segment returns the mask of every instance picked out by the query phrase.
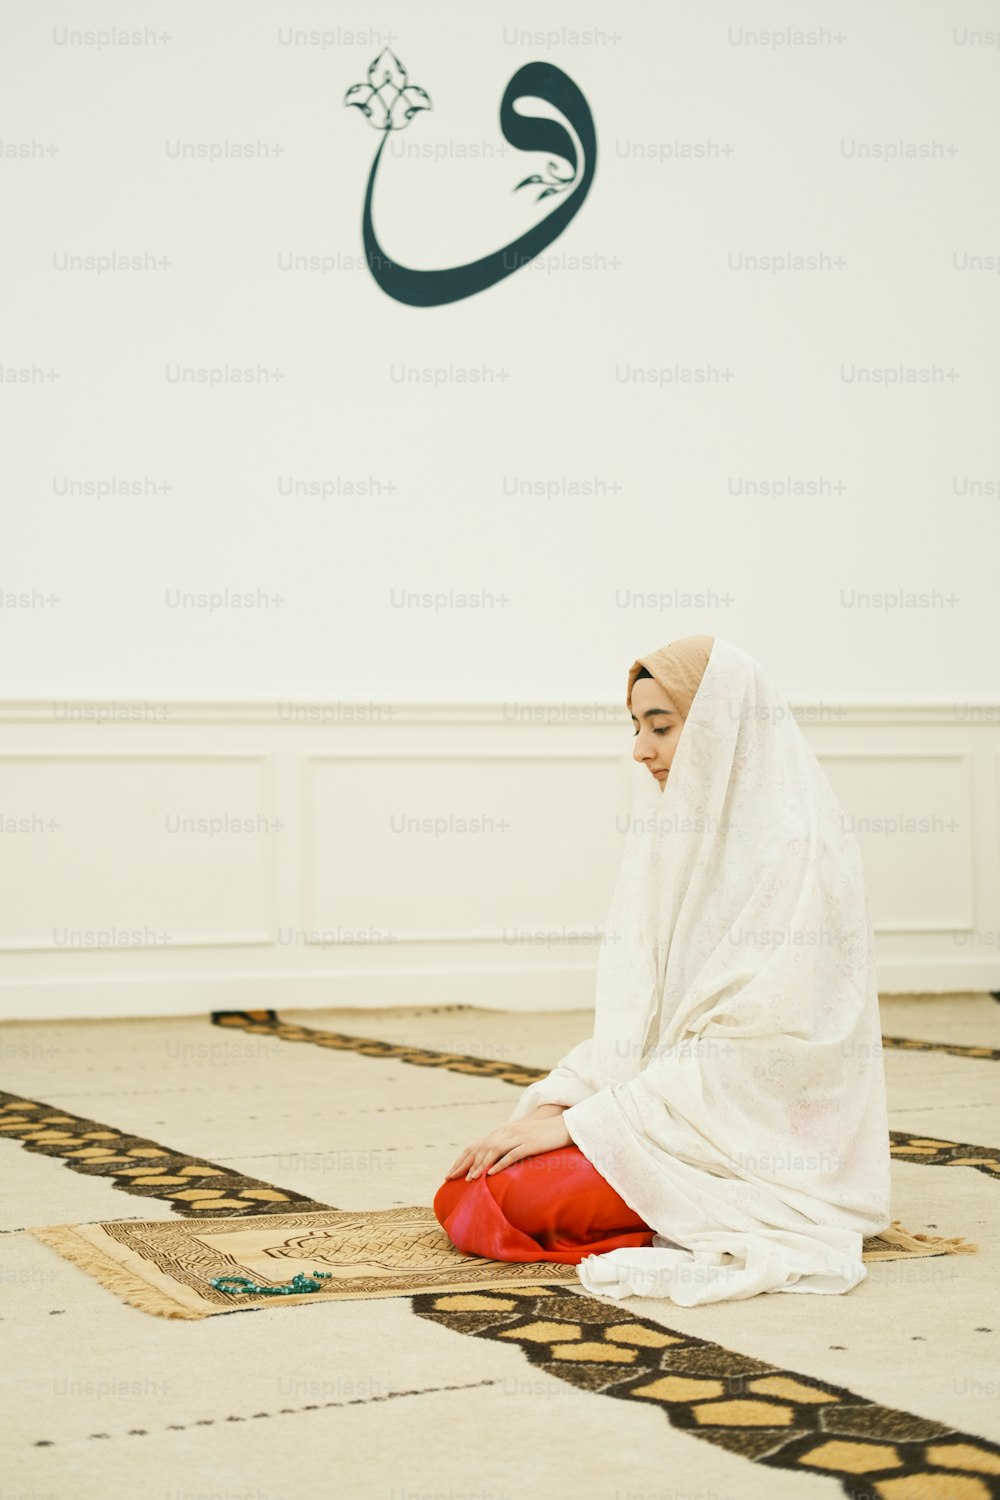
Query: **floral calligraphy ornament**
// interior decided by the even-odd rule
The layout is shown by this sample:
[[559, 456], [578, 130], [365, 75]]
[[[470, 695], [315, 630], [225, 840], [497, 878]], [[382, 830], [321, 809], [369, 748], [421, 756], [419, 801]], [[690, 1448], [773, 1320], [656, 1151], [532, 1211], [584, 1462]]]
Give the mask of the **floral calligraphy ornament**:
[[[381, 131], [400, 130], [406, 128], [417, 113], [433, 108], [429, 94], [418, 86], [409, 84], [407, 70], [390, 48], [384, 48], [368, 68], [368, 84], [355, 84], [345, 92], [344, 106], [360, 108], [371, 127]], [[546, 166], [547, 176], [532, 174], [515, 185], [514, 191], [532, 183], [543, 187], [535, 201], [566, 190], [577, 182], [577, 173], [574, 165], [567, 176], [560, 176], [557, 162], [550, 160]], [[404, 108], [397, 108], [402, 99]]]
[[577, 175], [575, 170], [566, 177], [560, 177], [557, 170], [557, 164], [553, 161], [548, 161], [546, 170], [550, 175], [548, 179], [534, 173], [516, 185], [515, 191], [523, 186], [531, 184], [543, 184], [543, 191], [536, 197], [536, 202], [546, 197], [564, 190], [575, 183]]
[[[383, 131], [404, 129], [418, 112], [432, 108], [431, 98], [423, 88], [409, 84], [407, 70], [390, 49], [384, 48], [368, 68], [368, 84], [356, 84], [347, 90], [344, 100], [345, 106], [359, 108], [373, 128]], [[398, 117], [400, 99], [404, 104], [401, 121]], [[393, 118], [395, 110], [398, 118]]]
[[[546, 177], [534, 172], [516, 185], [513, 191], [533, 183], [542, 187], [536, 201], [561, 193], [560, 202], [542, 219], [503, 247], [464, 264], [422, 270], [402, 264], [383, 249], [373, 224], [373, 197], [379, 165], [392, 132], [406, 127], [417, 113], [433, 107], [427, 91], [409, 83], [406, 70], [392, 51], [385, 47], [368, 67], [368, 82], [351, 86], [344, 96], [344, 105], [358, 108], [381, 137], [369, 172], [362, 215], [362, 236], [366, 262], [377, 285], [395, 300], [415, 307], [434, 307], [458, 301], [493, 286], [534, 259], [559, 236], [579, 210], [589, 192], [596, 168], [597, 142], [593, 117], [586, 98], [568, 74], [548, 62], [534, 61], [519, 67], [506, 85], [499, 107], [499, 129], [508, 144], [518, 151], [547, 154]], [[557, 117], [531, 115], [514, 108], [521, 99], [540, 100], [551, 107]], [[560, 174], [554, 156], [568, 164], [568, 174]]]

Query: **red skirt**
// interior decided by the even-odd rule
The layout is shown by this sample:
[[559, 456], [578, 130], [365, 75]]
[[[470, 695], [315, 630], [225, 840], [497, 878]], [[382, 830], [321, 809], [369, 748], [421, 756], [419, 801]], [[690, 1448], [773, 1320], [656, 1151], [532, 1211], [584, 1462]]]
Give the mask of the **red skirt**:
[[575, 1264], [590, 1254], [599, 1254], [621, 1247], [651, 1244], [655, 1233], [622, 1199], [575, 1144], [522, 1159], [489, 1176], [484, 1168], [478, 1177], [468, 1182], [464, 1176], [445, 1180], [434, 1196], [433, 1211], [455, 1247], [464, 1253], [499, 1260], [523, 1262], [546, 1261]]

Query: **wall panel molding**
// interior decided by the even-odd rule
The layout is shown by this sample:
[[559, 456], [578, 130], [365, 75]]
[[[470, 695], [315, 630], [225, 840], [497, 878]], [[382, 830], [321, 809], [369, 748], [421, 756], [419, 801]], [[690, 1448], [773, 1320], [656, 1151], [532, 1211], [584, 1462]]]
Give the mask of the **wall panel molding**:
[[[593, 1003], [595, 962], [624, 838], [608, 831], [628, 806], [632, 726], [622, 704], [376, 704], [9, 700], [0, 703], [0, 881], [0, 1018], [193, 1014], [216, 1008], [469, 1004], [514, 1010], [585, 1009]], [[872, 906], [882, 992], [1000, 990], [1000, 705], [831, 705], [792, 705], [801, 727], [859, 832]], [[386, 775], [402, 800], [430, 811], [436, 799], [493, 809], [508, 829], [397, 835], [380, 821]], [[166, 838], [163, 820], [166, 806], [231, 819], [232, 829]], [[139, 924], [158, 919], [169, 943], [122, 941]], [[96, 934], [90, 946], [59, 945], [45, 930]]]

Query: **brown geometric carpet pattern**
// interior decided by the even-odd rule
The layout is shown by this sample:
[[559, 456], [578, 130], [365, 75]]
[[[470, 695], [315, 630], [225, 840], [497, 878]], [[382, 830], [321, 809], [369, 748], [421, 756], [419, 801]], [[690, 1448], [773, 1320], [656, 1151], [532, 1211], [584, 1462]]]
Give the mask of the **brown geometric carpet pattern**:
[[[290, 1041], [307, 1043], [331, 1050], [346, 1050], [360, 1055], [403, 1062], [424, 1067], [439, 1067], [457, 1073], [495, 1079], [523, 1087], [547, 1075], [548, 1070], [530, 1067], [507, 1060], [479, 1058], [454, 1052], [440, 1051], [328, 1031], [299, 1024], [282, 1022], [274, 1011], [248, 1011], [244, 1012], [214, 1012], [211, 1017], [214, 1024]], [[973, 1167], [991, 1177], [1000, 1179], [1000, 1149], [925, 1137], [907, 1132], [889, 1131], [891, 1155], [900, 1159], [936, 1166], [956, 1165]], [[940, 1043], [911, 1043], [912, 1050], [956, 1050]], [[962, 1055], [993, 1055], [995, 1049], [958, 1049]]]
[[286, 1041], [307, 1043], [331, 1050], [346, 1050], [360, 1055], [409, 1063], [417, 1066], [438, 1067], [463, 1074], [491, 1078], [524, 1087], [549, 1071], [509, 1061], [490, 1059], [339, 1033], [293, 1023], [282, 1022], [274, 1011], [212, 1012], [213, 1024], [230, 1028], [238, 1028], [253, 1034], [273, 1036]]
[[759, 1464], [837, 1479], [851, 1500], [987, 1500], [1000, 1495], [1000, 1445], [907, 1412], [874, 1403], [843, 1387], [786, 1370], [631, 1314], [614, 1304], [557, 1286], [448, 1295], [418, 1294], [413, 1299], [414, 1312], [455, 1331], [520, 1347], [531, 1364], [584, 1391], [615, 1398], [658, 1404], [672, 1426]]
[[0, 1135], [20, 1141], [27, 1150], [60, 1159], [76, 1172], [112, 1179], [114, 1186], [132, 1195], [169, 1202], [177, 1213], [190, 1216], [221, 1213], [245, 1216], [287, 1212], [292, 1208], [307, 1211], [330, 1207], [292, 1191], [276, 1189], [273, 1185], [102, 1124], [35, 1101], [0, 1091]]
[[1000, 1060], [1000, 1049], [983, 1046], [975, 1046], [926, 1041], [918, 1039], [899, 1037], [891, 1037], [883, 1035], [881, 1039], [883, 1046], [894, 1049], [931, 1051], [956, 1056], [979, 1059]]

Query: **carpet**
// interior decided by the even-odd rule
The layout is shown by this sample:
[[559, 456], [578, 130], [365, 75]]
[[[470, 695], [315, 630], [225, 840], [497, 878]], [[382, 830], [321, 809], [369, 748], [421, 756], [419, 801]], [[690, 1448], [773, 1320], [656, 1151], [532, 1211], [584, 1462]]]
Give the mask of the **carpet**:
[[[559, 1283], [579, 1284], [576, 1267], [545, 1262], [512, 1263], [463, 1254], [453, 1246], [429, 1207], [418, 1205], [375, 1211], [328, 1210], [200, 1220], [116, 1221], [31, 1227], [29, 1233], [87, 1272], [131, 1306], [162, 1317], [198, 1319], [215, 1314], [333, 1298], [380, 1298], [428, 1292], [453, 1292]], [[977, 1252], [978, 1246], [962, 1239], [907, 1232], [896, 1219], [888, 1229], [863, 1241], [863, 1260], [880, 1261]]]

